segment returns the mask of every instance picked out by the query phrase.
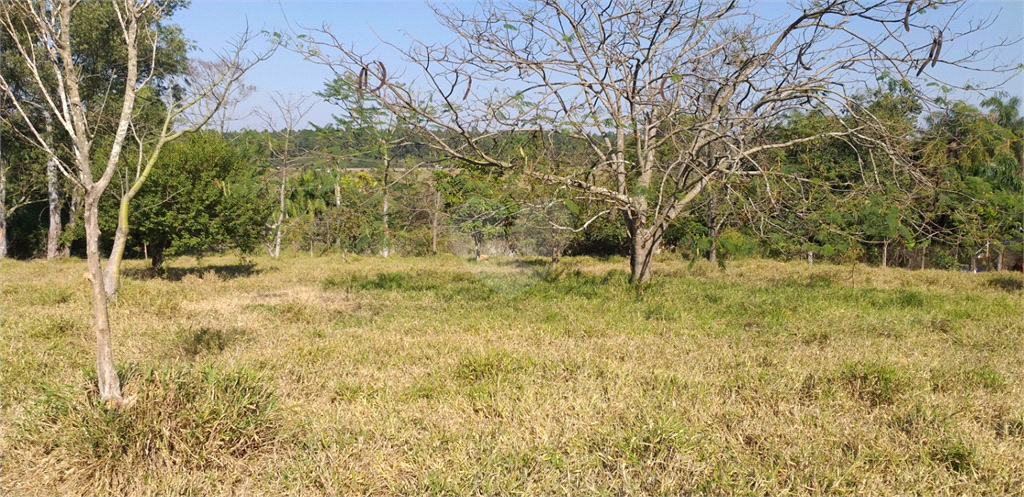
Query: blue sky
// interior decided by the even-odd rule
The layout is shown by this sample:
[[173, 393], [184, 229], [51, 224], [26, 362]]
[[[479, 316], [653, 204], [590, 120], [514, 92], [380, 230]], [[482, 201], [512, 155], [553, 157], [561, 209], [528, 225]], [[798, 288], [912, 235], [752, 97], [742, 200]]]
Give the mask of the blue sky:
[[[284, 31], [287, 25], [285, 17], [292, 25], [317, 28], [329, 23], [332, 32], [344, 43], [351, 44], [361, 51], [377, 50], [378, 56], [391, 68], [400, 61], [379, 39], [385, 39], [403, 47], [409, 45], [409, 35], [426, 42], [451, 42], [451, 35], [438, 25], [429, 7], [422, 1], [396, 0], [363, 1], [347, 0], [321, 1], [289, 0], [193, 0], [189, 9], [177, 13], [172, 21], [182, 27], [185, 35], [197, 45], [199, 51], [192, 53], [197, 58], [212, 58], [211, 52], [224, 49], [233, 38], [246, 29], [246, 22], [251, 30]], [[246, 83], [257, 86], [257, 92], [239, 107], [238, 115], [246, 114], [253, 107], [274, 108], [269, 96], [275, 94], [298, 96], [319, 91], [325, 81], [333, 78], [333, 73], [327, 68], [304, 61], [296, 54], [286, 50], [279, 50], [272, 58], [253, 69], [246, 77]], [[971, 0], [969, 14], [976, 17], [998, 14], [992, 29], [986, 34], [990, 37], [1009, 36], [1019, 38], [1024, 30], [1024, 3], [1018, 0], [984, 1]], [[319, 125], [331, 122], [332, 106], [319, 101], [307, 115], [307, 120]], [[1004, 89], [1014, 95], [1024, 95], [1023, 78], [1019, 75]], [[263, 128], [263, 121], [251, 115], [232, 127]], [[1002, 53], [999, 57], [1020, 62], [1024, 60], [1019, 44], [1013, 53]], [[948, 73], [945, 77], [952, 81], [985, 76], [976, 74]], [[473, 2], [445, 2], [471, 8]], [[784, 8], [785, 2], [777, 2]]]

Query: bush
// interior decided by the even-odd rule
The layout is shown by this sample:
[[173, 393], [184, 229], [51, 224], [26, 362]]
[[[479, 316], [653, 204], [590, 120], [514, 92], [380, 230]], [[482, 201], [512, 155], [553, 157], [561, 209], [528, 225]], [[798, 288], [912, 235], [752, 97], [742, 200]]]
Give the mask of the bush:
[[948, 270], [958, 267], [958, 260], [947, 251], [940, 251], [932, 257], [932, 262], [933, 266], [939, 269]]

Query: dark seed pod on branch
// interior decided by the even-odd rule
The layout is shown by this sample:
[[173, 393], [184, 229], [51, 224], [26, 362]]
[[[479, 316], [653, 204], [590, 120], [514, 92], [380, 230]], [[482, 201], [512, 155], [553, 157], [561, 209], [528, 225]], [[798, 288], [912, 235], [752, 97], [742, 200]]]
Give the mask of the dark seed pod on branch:
[[942, 40], [943, 32], [940, 30], [935, 40], [934, 45], [934, 54], [931, 60], [931, 66], [935, 66], [939, 59], [943, 41]]
[[928, 64], [931, 59], [932, 61], [936, 46], [935, 39], [933, 41], [930, 47], [928, 55], [924, 60], [917, 72], [915, 76], [920, 76], [923, 71]]
[[364, 65], [358, 74], [356, 82], [357, 95], [360, 100], [363, 98], [363, 94], [366, 83], [367, 74], [368, 70]]
[[914, 0], [908, 2], [905, 16], [904, 21], [904, 26], [906, 31], [909, 32], [910, 28], [909, 21], [913, 6]]
[[386, 68], [382, 62], [378, 61], [374, 61], [374, 64], [379, 68], [380, 76], [380, 84], [376, 87], [370, 90], [371, 93], [375, 93], [380, 90], [385, 86], [387, 77], [387, 73]]
[[379, 72], [380, 84], [373, 88], [369, 88], [369, 75], [370, 77], [369, 65], [364, 65], [360, 70], [358, 74], [356, 84], [358, 97], [362, 99], [364, 95], [364, 92], [374, 93], [385, 87], [387, 76], [386, 68], [382, 62], [378, 61], [371, 62], [371, 64], [376, 66]]
[[463, 100], [467, 99], [471, 91], [472, 81], [472, 77], [468, 74], [466, 74], [467, 80], [467, 87], [463, 96]]

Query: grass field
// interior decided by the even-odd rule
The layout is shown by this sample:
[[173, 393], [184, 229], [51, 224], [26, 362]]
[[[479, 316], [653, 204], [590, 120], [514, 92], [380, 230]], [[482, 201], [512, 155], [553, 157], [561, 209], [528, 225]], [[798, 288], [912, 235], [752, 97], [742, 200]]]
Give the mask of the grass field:
[[108, 412], [96, 403], [90, 306], [83, 261], [0, 261], [0, 406], [3, 495], [109, 494], [312, 494], [864, 494], [1003, 495], [1024, 493], [1024, 303], [1020, 273], [967, 274], [749, 260], [731, 263], [726, 270], [665, 257], [654, 266], [655, 281], [639, 290], [628, 286], [627, 260], [564, 259], [554, 271], [542, 260], [493, 260], [479, 263], [449, 258], [258, 258], [249, 266], [229, 257], [173, 260], [166, 279], [146, 278], [143, 261], [128, 261], [122, 294], [112, 308], [115, 356], [131, 409]]

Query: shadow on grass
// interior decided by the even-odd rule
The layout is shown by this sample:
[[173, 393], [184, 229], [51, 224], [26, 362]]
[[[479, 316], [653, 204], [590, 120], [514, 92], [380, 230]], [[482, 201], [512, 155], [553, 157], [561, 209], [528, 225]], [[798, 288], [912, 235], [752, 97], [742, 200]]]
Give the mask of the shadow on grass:
[[181, 268], [177, 267], [167, 267], [160, 269], [150, 267], [144, 268], [125, 268], [122, 276], [136, 280], [146, 280], [161, 277], [169, 281], [179, 282], [186, 276], [190, 275], [201, 277], [211, 271], [220, 278], [225, 280], [252, 276], [262, 273], [263, 269], [258, 269], [255, 263], [241, 263], [229, 265], [209, 265], [198, 267]]
[[992, 287], [1008, 291], [1015, 292], [1024, 289], [1024, 282], [1020, 277], [1004, 276], [992, 277], [988, 282], [988, 285]]

